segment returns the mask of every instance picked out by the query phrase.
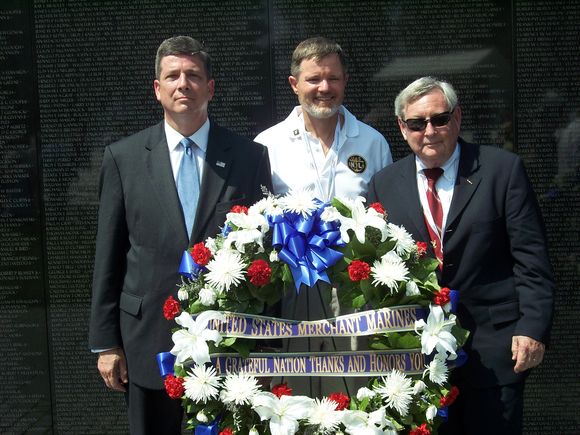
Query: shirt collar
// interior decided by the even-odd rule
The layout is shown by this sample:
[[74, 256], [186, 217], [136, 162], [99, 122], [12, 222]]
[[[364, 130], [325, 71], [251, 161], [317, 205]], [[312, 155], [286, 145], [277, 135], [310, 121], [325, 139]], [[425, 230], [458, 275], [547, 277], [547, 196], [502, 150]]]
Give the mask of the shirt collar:
[[[202, 151], [206, 153], [208, 142], [210, 126], [210, 121], [208, 117], [205, 122], [196, 132], [189, 136]], [[164, 125], [167, 143], [170, 151], [174, 151], [178, 147], [180, 142], [184, 137], [181, 133], [178, 132], [165, 121]]]
[[[445, 178], [449, 181], [454, 182], [456, 178], [458, 170], [460, 151], [460, 145], [461, 144], [457, 143], [454, 151], [451, 156], [441, 167], [444, 171], [443, 176]], [[424, 175], [422, 171], [428, 167], [419, 159], [419, 157], [415, 156], [416, 170], [418, 174]]]

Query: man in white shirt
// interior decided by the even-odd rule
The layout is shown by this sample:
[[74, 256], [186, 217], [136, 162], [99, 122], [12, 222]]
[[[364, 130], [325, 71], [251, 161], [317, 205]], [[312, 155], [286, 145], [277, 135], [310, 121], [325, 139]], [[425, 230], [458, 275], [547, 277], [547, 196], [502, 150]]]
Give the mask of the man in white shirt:
[[[291, 64], [291, 73], [288, 80], [300, 103], [285, 120], [259, 134], [254, 140], [268, 147], [274, 193], [282, 195], [290, 191], [311, 190], [319, 200], [328, 201], [335, 197], [352, 199], [366, 193], [368, 184], [373, 174], [393, 162], [388, 143], [378, 131], [356, 119], [342, 104], [348, 79], [346, 59], [340, 46], [334, 42], [322, 37], [314, 37], [301, 42], [294, 51]], [[323, 284], [309, 289], [302, 288], [299, 294], [289, 294], [282, 303], [282, 317], [299, 320], [311, 320], [334, 317], [347, 311], [345, 306], [340, 313], [335, 291]], [[295, 394], [309, 394], [313, 397], [327, 395], [333, 392], [342, 391], [352, 395], [356, 394], [356, 389], [366, 383], [365, 378], [326, 378], [294, 377], [287, 380]], [[283, 349], [289, 352], [352, 350], [351, 339], [311, 338], [288, 340]]]

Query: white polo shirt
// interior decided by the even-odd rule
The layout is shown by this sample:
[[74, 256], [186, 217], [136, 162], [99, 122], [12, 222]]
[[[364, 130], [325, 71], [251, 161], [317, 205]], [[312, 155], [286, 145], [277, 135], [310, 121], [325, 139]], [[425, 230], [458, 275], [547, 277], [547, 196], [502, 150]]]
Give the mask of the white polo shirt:
[[342, 105], [338, 111], [345, 117], [342, 129], [338, 122], [332, 147], [325, 156], [320, 142], [305, 130], [301, 107], [297, 105], [285, 120], [262, 132], [254, 140], [268, 147], [274, 192], [281, 195], [291, 190], [312, 190], [320, 200], [326, 201], [336, 196], [340, 198], [352, 198], [366, 193], [370, 179], [375, 173], [392, 162], [392, 158], [389, 146], [384, 137], [375, 129], [359, 121]]

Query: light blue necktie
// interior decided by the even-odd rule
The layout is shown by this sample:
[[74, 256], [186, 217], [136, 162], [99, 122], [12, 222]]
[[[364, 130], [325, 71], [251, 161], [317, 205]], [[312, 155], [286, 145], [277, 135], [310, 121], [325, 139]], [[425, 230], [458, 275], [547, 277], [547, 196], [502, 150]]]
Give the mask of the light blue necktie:
[[197, 206], [200, 190], [200, 185], [199, 174], [193, 147], [196, 145], [192, 139], [186, 137], [179, 142], [183, 146], [184, 151], [177, 177], [177, 188], [183, 211], [188, 234], [188, 238], [191, 237]]

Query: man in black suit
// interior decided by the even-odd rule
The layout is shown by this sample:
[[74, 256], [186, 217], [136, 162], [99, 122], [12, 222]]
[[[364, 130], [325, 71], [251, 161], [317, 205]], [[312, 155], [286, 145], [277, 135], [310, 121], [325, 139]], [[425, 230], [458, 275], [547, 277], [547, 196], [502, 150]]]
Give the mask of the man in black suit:
[[[460, 388], [459, 400], [450, 408], [449, 422], [441, 426], [440, 433], [467, 434], [519, 434], [521, 430], [523, 385], [528, 371], [542, 361], [552, 319], [554, 284], [545, 241], [543, 226], [538, 206], [521, 160], [515, 155], [500, 149], [468, 143], [459, 138], [461, 111], [456, 94], [451, 85], [430, 77], [423, 77], [410, 84], [397, 96], [395, 108], [401, 133], [414, 153], [376, 174], [369, 185], [368, 202], [379, 201], [386, 209], [389, 221], [403, 226], [419, 241], [430, 242], [430, 252], [440, 260], [439, 284], [460, 291], [458, 314], [461, 325], [472, 333], [465, 348], [469, 357], [465, 365], [453, 371], [451, 381]], [[439, 179], [434, 178], [431, 185], [432, 172], [438, 173]]]
[[[171, 400], [165, 393], [155, 359], [156, 353], [172, 349], [170, 325], [163, 317], [162, 307], [166, 298], [175, 293], [180, 280], [178, 269], [182, 252], [193, 244], [217, 233], [232, 205], [250, 205], [262, 197], [262, 185], [271, 190], [271, 179], [268, 155], [265, 148], [216, 125], [208, 119], [208, 104], [214, 94], [210, 57], [198, 41], [183, 35], [165, 40], [157, 50], [155, 93], [164, 110], [164, 121], [105, 148], [100, 180], [100, 200], [90, 328], [90, 348], [99, 352], [98, 369], [108, 387], [126, 393], [131, 434], [181, 434], [182, 411], [179, 400]], [[182, 191], [194, 193], [192, 213], [183, 213], [189, 206], [183, 203]], [[183, 180], [185, 171], [179, 171], [189, 165], [188, 180]]]

